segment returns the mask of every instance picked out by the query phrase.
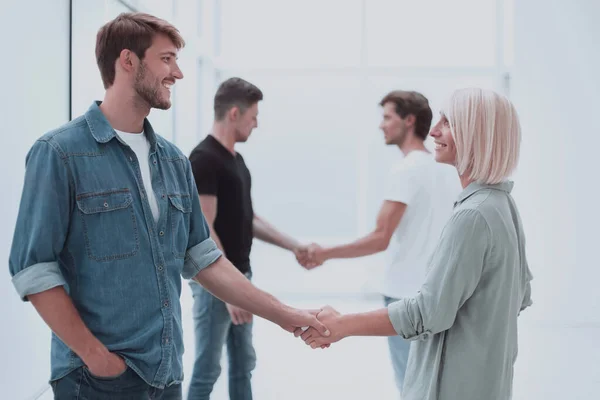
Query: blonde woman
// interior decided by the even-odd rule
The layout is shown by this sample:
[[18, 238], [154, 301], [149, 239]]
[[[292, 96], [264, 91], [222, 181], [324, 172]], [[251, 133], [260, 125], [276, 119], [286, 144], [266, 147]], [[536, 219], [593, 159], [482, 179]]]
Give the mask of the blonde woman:
[[512, 390], [513, 368], [517, 353], [517, 317], [522, 310], [532, 304], [530, 282], [532, 277], [526, 261], [524, 233], [517, 208], [510, 193], [514, 183], [507, 180], [517, 165], [521, 137], [519, 121], [515, 108], [508, 99], [490, 90], [478, 89], [463, 89], [453, 93], [439, 120], [430, 133], [436, 142], [435, 156], [437, 161], [455, 166], [464, 189], [456, 201], [453, 214], [444, 229], [429, 264], [426, 280], [414, 297], [403, 298], [383, 309], [366, 313], [342, 315], [330, 307], [325, 307], [318, 317], [330, 330], [332, 336], [322, 337], [313, 329], [295, 332], [312, 348], [321, 347], [349, 336], [399, 336], [412, 341], [402, 398], [406, 400], [453, 400], [510, 399]]

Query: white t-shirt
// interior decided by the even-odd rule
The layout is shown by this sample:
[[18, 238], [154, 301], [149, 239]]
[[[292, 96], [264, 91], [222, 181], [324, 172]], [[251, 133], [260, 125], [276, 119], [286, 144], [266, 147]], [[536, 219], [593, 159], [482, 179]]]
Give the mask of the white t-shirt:
[[443, 228], [451, 215], [454, 203], [462, 189], [456, 169], [450, 166], [437, 163], [432, 154], [422, 151], [412, 151], [391, 168], [386, 185], [384, 200], [405, 203], [407, 207], [390, 241], [386, 254], [386, 264], [381, 285], [381, 293], [386, 296], [396, 298], [415, 295], [420, 288], [425, 279], [428, 261], [437, 243]]
[[145, 135], [144, 132], [138, 133], [129, 133], [115, 130], [121, 140], [127, 144], [135, 153], [139, 163], [144, 187], [155, 222], [157, 222], [159, 217], [159, 208], [152, 185], [149, 161], [150, 144]]

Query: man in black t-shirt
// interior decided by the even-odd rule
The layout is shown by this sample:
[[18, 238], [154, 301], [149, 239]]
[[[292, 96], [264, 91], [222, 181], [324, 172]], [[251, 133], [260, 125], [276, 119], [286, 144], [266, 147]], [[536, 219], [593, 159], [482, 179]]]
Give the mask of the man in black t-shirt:
[[[226, 256], [242, 273], [251, 279], [250, 254], [253, 237], [294, 252], [298, 258], [306, 248], [290, 237], [280, 232], [254, 213], [251, 198], [251, 176], [242, 156], [235, 151], [235, 143], [246, 141], [257, 124], [258, 102], [262, 100], [263, 94], [256, 86], [240, 78], [231, 78], [221, 84], [217, 91], [214, 101], [215, 120], [212, 131], [191, 153], [190, 159], [199, 195], [202, 210], [210, 229], [211, 237]], [[190, 283], [194, 296], [194, 313], [196, 344], [195, 362], [188, 396], [190, 400], [207, 400], [221, 371], [220, 362], [223, 347], [226, 341], [229, 361], [229, 391], [231, 400], [252, 400], [251, 374], [255, 366], [256, 357], [252, 342], [252, 314], [244, 310], [222, 302], [196, 283]]]

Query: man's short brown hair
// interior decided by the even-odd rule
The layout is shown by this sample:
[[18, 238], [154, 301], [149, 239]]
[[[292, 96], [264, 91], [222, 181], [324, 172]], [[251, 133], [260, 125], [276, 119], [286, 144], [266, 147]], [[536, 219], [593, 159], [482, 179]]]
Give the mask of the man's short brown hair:
[[214, 99], [214, 106], [215, 120], [219, 121], [223, 119], [228, 111], [236, 105], [242, 113], [249, 108], [263, 99], [263, 93], [258, 87], [249, 82], [237, 77], [227, 79], [227, 80], [220, 84]]
[[413, 91], [402, 91], [399, 90], [388, 93], [381, 101], [379, 106], [384, 106], [386, 103], [391, 102], [395, 104], [395, 111], [403, 119], [412, 114], [415, 116], [415, 135], [423, 140], [426, 139], [430, 129], [432, 120], [432, 111], [429, 105], [428, 99], [420, 93]]
[[163, 34], [169, 37], [177, 49], [183, 48], [185, 43], [177, 28], [166, 21], [148, 14], [137, 13], [123, 13], [107, 23], [98, 31], [96, 41], [96, 58], [105, 89], [109, 88], [114, 83], [115, 75], [115, 63], [124, 49], [131, 50], [142, 61], [146, 51], [151, 45], [154, 35]]

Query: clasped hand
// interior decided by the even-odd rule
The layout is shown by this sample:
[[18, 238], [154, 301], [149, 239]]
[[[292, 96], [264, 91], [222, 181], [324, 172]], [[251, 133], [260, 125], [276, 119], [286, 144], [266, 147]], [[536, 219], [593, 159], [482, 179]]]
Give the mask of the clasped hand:
[[324, 306], [317, 315], [317, 319], [324, 325], [326, 326], [329, 332], [328, 336], [323, 335], [312, 326], [305, 330], [301, 328], [296, 329], [294, 332], [295, 337], [301, 337], [302, 340], [313, 349], [320, 348], [326, 348], [330, 346], [330, 344], [340, 340], [344, 337], [341, 322], [342, 315], [340, 313], [330, 306]]
[[308, 270], [315, 268], [323, 264], [326, 260], [323, 249], [322, 247], [315, 243], [300, 246], [293, 251], [299, 264]]

